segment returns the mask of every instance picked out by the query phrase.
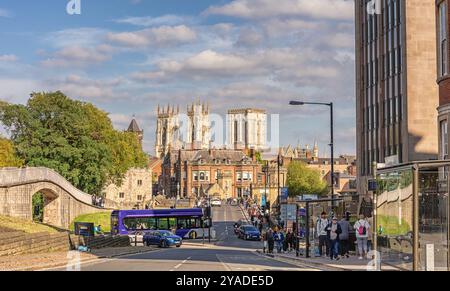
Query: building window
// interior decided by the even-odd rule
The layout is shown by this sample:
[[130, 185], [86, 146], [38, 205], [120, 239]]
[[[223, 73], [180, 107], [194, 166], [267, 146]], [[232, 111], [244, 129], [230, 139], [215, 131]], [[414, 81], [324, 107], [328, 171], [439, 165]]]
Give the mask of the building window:
[[120, 199], [124, 199], [125, 193], [121, 192], [120, 194], [119, 192], [119, 197]]
[[142, 186], [143, 185], [143, 181], [142, 180], [138, 180], [137, 182], [138, 186]]
[[439, 49], [438, 47], [439, 53], [439, 76], [442, 77], [448, 74], [448, 47], [447, 16], [447, 4], [444, 0], [439, 6]]
[[447, 120], [443, 120], [445, 121], [441, 121], [440, 127], [441, 135], [441, 158], [443, 159], [447, 159], [448, 157], [448, 124]]
[[142, 201], [142, 195], [138, 195], [137, 198], [138, 201]]

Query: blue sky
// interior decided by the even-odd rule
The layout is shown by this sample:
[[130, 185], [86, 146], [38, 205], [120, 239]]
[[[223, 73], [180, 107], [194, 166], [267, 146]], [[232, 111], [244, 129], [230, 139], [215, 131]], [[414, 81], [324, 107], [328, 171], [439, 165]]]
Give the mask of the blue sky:
[[67, 0], [0, 0], [0, 99], [10, 102], [24, 103], [32, 91], [61, 90], [70, 97], [93, 103], [108, 112], [117, 129], [125, 129], [134, 114], [145, 131], [145, 150], [153, 154], [155, 123], [155, 111], [158, 104], [179, 104], [182, 108], [199, 99], [210, 102], [213, 113], [223, 114], [230, 108], [256, 107], [265, 109], [271, 114], [280, 114], [280, 137], [282, 145], [311, 144], [317, 139], [322, 155], [328, 155], [328, 133], [329, 123], [327, 110], [313, 107], [295, 108], [287, 106], [290, 99], [336, 102], [336, 146], [338, 154], [355, 153], [354, 40], [353, 1], [343, 0], [136, 0], [81, 0], [81, 15], [70, 15], [66, 13]]

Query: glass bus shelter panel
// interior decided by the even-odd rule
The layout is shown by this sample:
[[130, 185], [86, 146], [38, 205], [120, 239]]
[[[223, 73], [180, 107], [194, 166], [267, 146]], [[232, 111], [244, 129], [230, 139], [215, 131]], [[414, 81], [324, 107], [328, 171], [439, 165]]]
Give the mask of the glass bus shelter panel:
[[377, 237], [378, 249], [381, 254], [381, 262], [396, 266], [403, 269], [409, 270], [413, 270], [413, 196], [413, 171], [410, 169], [406, 169], [378, 175], [377, 180], [378, 184], [377, 197]]
[[430, 168], [420, 169], [419, 174], [419, 265], [419, 270], [448, 270], [449, 265], [448, 256], [448, 227], [449, 203], [448, 196], [449, 192], [448, 175], [448, 167]]

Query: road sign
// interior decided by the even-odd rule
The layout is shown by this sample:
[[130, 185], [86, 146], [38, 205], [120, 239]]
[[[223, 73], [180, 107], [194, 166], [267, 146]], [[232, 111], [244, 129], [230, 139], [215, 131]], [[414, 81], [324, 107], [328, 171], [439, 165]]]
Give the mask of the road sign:
[[376, 191], [378, 188], [377, 181], [374, 179], [372, 179], [368, 181], [368, 191]]
[[281, 195], [280, 199], [282, 203], [287, 202], [288, 198], [288, 189], [287, 187], [283, 187], [282, 189], [281, 187]]

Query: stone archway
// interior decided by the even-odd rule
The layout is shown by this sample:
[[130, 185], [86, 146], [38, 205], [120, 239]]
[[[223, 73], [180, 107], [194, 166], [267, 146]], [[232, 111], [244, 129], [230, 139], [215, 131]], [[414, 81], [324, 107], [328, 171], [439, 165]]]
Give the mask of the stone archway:
[[[32, 199], [38, 195], [42, 195], [43, 200], [42, 207], [42, 218], [39, 222], [46, 224], [57, 226], [61, 225], [61, 221], [59, 213], [60, 204], [60, 196], [54, 190], [45, 188], [37, 191], [32, 195]], [[33, 219], [35, 217], [35, 213], [36, 209], [32, 202], [31, 210]]]

